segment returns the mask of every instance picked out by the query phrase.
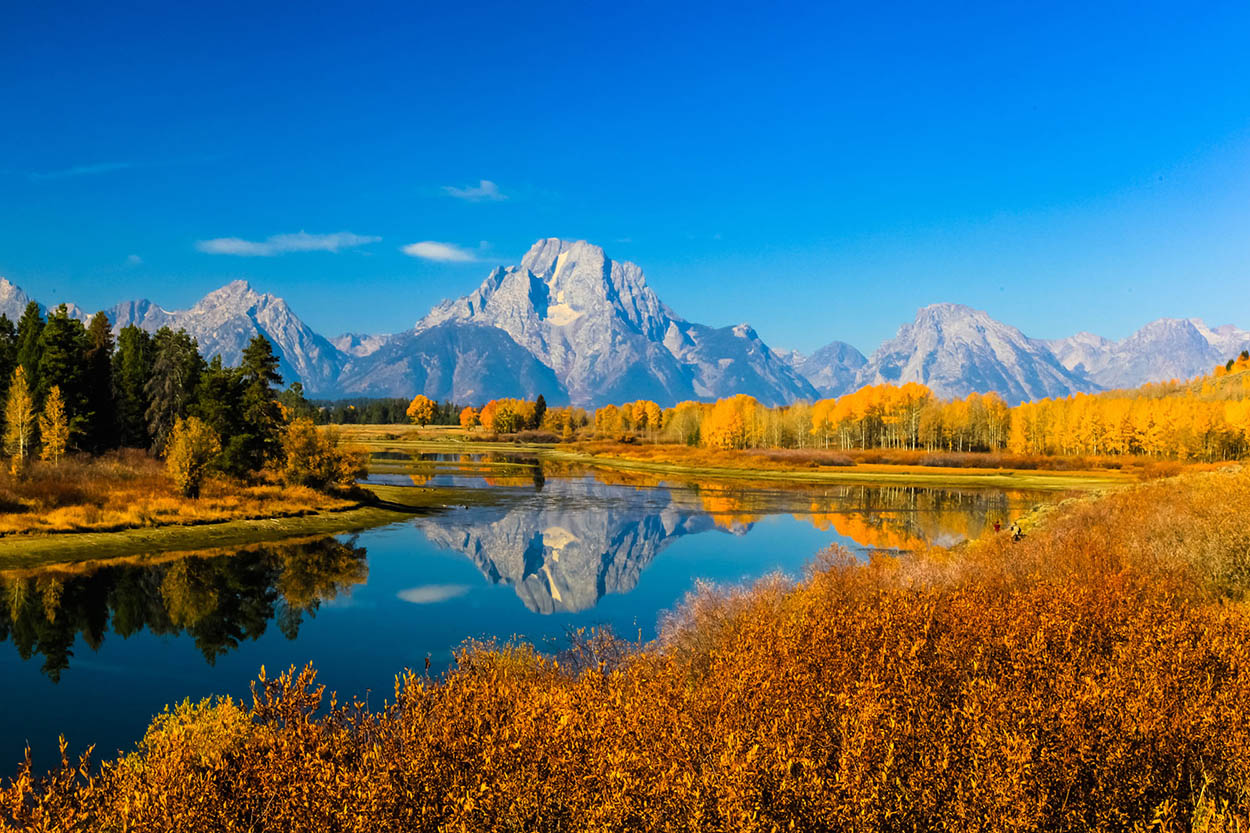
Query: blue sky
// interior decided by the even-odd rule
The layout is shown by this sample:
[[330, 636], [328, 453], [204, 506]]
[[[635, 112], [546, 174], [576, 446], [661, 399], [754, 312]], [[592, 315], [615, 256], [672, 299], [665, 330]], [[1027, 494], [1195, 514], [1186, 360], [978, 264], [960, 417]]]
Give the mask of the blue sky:
[[838, 338], [870, 351], [926, 302], [967, 302], [1042, 338], [1089, 330], [1120, 338], [1156, 316], [1194, 316], [1250, 328], [1250, 7], [1244, 3], [1008, 4], [524, 4], [6, 3], [0, 46], [0, 272], [38, 298], [97, 308], [138, 296], [181, 307], [234, 277], [287, 298], [305, 321], [324, 333], [405, 329], [439, 299], [469, 293], [495, 264], [514, 263], [539, 236], [583, 237], [642, 265], [659, 296], [686, 318], [720, 326], [749, 320], [771, 345], [809, 350]]

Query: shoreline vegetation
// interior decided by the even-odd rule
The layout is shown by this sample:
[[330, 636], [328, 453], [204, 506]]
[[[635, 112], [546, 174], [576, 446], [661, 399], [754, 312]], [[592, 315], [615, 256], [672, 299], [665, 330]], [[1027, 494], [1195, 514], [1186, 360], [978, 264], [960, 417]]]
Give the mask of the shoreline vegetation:
[[837, 549], [820, 556], [799, 582], [773, 577], [744, 588], [699, 587], [666, 618], [655, 641], [641, 645], [602, 631], [574, 633], [565, 652], [546, 657], [524, 643], [465, 644], [446, 676], [401, 672], [393, 699], [379, 710], [328, 697], [311, 668], [258, 677], [252, 704], [225, 698], [175, 705], [157, 717], [132, 753], [98, 764], [85, 755], [42, 777], [27, 764], [0, 788], [0, 829], [498, 829], [784, 830], [792, 820], [812, 829], [929, 829], [967, 825], [989, 830], [1233, 831], [1250, 824], [1250, 536], [1250, 470], [1239, 467], [1154, 480], [1062, 502], [1045, 512], [1022, 541], [994, 533], [955, 547], [854, 559]]
[[581, 464], [591, 467], [666, 473], [682, 478], [711, 477], [739, 480], [776, 480], [819, 483], [911, 483], [916, 485], [1065, 491], [1109, 488], [1192, 470], [1216, 468], [1219, 464], [1181, 463], [1140, 458], [1068, 458], [982, 453], [947, 454], [918, 451], [893, 454], [879, 451], [845, 452], [704, 449], [677, 444], [606, 441], [532, 442], [519, 435], [479, 435], [459, 429], [388, 425], [340, 427], [344, 439], [375, 454], [371, 470], [385, 470], [388, 462], [375, 456], [379, 453], [394, 452], [413, 454], [527, 455], [546, 461]]

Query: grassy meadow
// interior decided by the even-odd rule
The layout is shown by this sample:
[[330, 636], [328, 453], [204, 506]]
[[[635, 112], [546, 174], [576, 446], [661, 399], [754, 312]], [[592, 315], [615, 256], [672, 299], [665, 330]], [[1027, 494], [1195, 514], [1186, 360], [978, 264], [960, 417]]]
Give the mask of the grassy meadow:
[[241, 519], [287, 517], [352, 508], [360, 504], [360, 499], [331, 494], [323, 490], [285, 484], [275, 477], [259, 476], [247, 481], [221, 476], [209, 476], [198, 498], [182, 498], [161, 461], [143, 452], [127, 449], [95, 457], [69, 457], [55, 465], [36, 461], [20, 478], [7, 471], [0, 472], [0, 536], [84, 532], [103, 532], [177, 524], [198, 524]]
[[1250, 815], [1250, 471], [1193, 472], [1065, 501], [1038, 517], [1021, 542], [999, 533], [955, 547], [859, 561], [836, 549], [820, 556], [800, 582], [772, 578], [744, 588], [699, 588], [666, 619], [655, 642], [638, 645], [601, 632], [574, 634], [564, 653], [546, 657], [525, 644], [467, 644], [444, 679], [401, 671], [392, 700], [380, 711], [328, 697], [309, 669], [259, 677], [251, 704], [226, 699], [176, 705], [155, 720], [133, 753], [112, 761], [69, 760], [50, 776], [24, 769], [0, 791], [0, 829], [117, 830], [852, 830], [1244, 831]]

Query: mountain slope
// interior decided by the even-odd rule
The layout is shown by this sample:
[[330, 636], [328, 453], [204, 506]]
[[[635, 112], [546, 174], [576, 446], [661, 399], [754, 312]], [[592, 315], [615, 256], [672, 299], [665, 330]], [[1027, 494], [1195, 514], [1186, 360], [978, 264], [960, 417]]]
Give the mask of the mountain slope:
[[133, 301], [118, 305], [109, 311], [116, 332], [130, 323], [153, 333], [162, 326], [185, 330], [196, 339], [205, 358], [220, 355], [226, 364], [237, 364], [246, 345], [257, 334], [264, 334], [273, 344], [280, 360], [280, 370], [286, 383], [301, 381], [309, 393], [331, 393], [337, 389], [337, 380], [345, 359], [341, 352], [300, 320], [283, 299], [267, 293], [258, 293], [243, 281], [235, 281], [207, 295], [189, 309], [168, 311], [146, 300]]
[[1083, 373], [1104, 388], [1128, 388], [1171, 379], [1186, 379], [1210, 372], [1213, 366], [1233, 357], [1250, 346], [1250, 332], [1229, 325], [1212, 329], [1199, 319], [1164, 319], [1151, 322], [1124, 340], [1117, 342], [1087, 333], [1047, 342], [1066, 368]]
[[590, 404], [646, 397], [668, 405], [683, 399], [720, 397], [739, 392], [751, 393], [766, 402], [776, 403], [814, 394], [810, 384], [773, 354], [748, 326], [716, 329], [683, 320], [658, 299], [637, 264], [609, 260], [603, 249], [590, 243], [549, 238], [537, 241], [517, 266], [495, 269], [479, 288], [468, 296], [442, 303], [416, 324], [417, 333], [450, 321], [484, 324], [501, 329], [558, 375], [574, 404]]
[[1026, 337], [1017, 329], [997, 321], [984, 312], [956, 304], [935, 304], [921, 309], [912, 323], [902, 326], [895, 338], [878, 347], [857, 375], [857, 384], [921, 382], [943, 397], [962, 397], [972, 392], [997, 392], [1011, 404], [1038, 398], [1064, 396], [1077, 391], [1091, 391], [1098, 388], [1088, 378], [1063, 366], [1044, 342]]
[[858, 349], [844, 342], [835, 341], [817, 350], [810, 356], [804, 357], [799, 354], [792, 357], [793, 366], [812, 384], [822, 397], [834, 397], [853, 390], [859, 373], [867, 363], [867, 359]]
[[511, 397], [534, 399], [540, 394], [552, 405], [568, 404], [567, 391], [552, 370], [519, 345], [504, 330], [484, 325], [449, 321], [428, 329], [393, 336], [379, 349], [365, 356], [348, 359], [336, 388], [346, 394], [369, 396], [411, 396], [421, 393], [435, 400], [449, 400], [459, 403], [482, 403], [492, 398]]
[[26, 307], [32, 299], [19, 287], [4, 278], [0, 278], [0, 314], [7, 316], [12, 323], [16, 326]]

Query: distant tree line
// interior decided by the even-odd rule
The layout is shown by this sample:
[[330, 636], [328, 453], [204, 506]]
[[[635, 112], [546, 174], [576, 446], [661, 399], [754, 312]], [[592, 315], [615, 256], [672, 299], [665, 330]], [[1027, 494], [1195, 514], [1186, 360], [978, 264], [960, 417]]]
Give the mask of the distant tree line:
[[[245, 477], [270, 466], [290, 468], [286, 446], [293, 437], [308, 451], [308, 430], [318, 412], [304, 397], [299, 382], [280, 393], [279, 360], [270, 342], [259, 333], [246, 345], [238, 367], [227, 367], [219, 355], [206, 362], [195, 340], [184, 331], [163, 327], [153, 334], [129, 324], [114, 338], [110, 319], [100, 311], [85, 325], [61, 305], [45, 318], [34, 301], [28, 305], [16, 326], [0, 314], [0, 400], [5, 402], [4, 440], [15, 473], [21, 471], [37, 444], [42, 458], [54, 462], [71, 449], [95, 455], [122, 447], [145, 449], [165, 458], [184, 493], [193, 497], [205, 472], [211, 469], [235, 477]], [[335, 457], [334, 441], [319, 446], [314, 438], [312, 451]]]
[[[337, 400], [313, 400], [311, 404], [316, 411], [315, 420], [320, 425], [391, 425], [406, 424], [411, 421], [407, 411], [411, 400], [399, 398], [349, 398]], [[441, 402], [429, 400], [433, 405], [433, 413], [425, 424], [436, 425], [457, 425], [461, 407], [448, 400]]]
[[590, 423], [590, 415], [585, 409], [570, 407], [549, 408], [543, 395], [539, 394], [534, 401], [514, 398], [491, 399], [480, 408], [466, 406], [455, 411], [455, 419], [447, 420], [444, 409], [424, 395], [417, 395], [407, 406], [406, 414], [411, 421], [419, 425], [440, 424], [457, 424], [465, 430], [481, 429], [497, 434], [513, 434], [525, 431], [543, 431], [566, 441], [573, 439], [577, 431]]
[[744, 393], [711, 402], [686, 401], [666, 410], [648, 400], [601, 407], [593, 414], [593, 434], [602, 439], [648, 440], [722, 449], [789, 448], [854, 449], [892, 449], [995, 452], [1004, 450], [1021, 455], [1132, 455], [1205, 461], [1236, 459], [1250, 454], [1250, 352], [1245, 352], [1196, 380], [1148, 384], [1133, 390], [1086, 394], [1028, 402], [1010, 408], [996, 393], [973, 393], [961, 399], [942, 399], [920, 383], [874, 385], [834, 398], [770, 408]]

